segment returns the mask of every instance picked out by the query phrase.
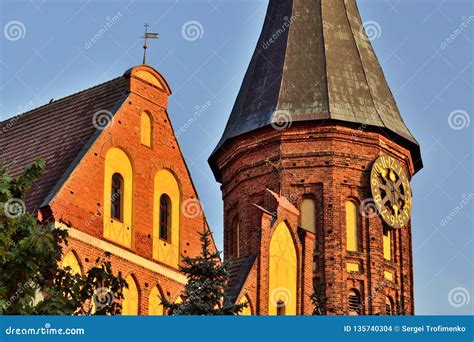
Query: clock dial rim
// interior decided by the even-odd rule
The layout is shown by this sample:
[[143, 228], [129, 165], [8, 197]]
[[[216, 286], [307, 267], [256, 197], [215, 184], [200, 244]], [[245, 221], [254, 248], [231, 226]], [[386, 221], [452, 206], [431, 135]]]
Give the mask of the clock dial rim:
[[[403, 168], [401, 162], [389, 155], [382, 155], [375, 160], [372, 167], [370, 175], [370, 183], [373, 200], [379, 215], [386, 224], [392, 228], [399, 229], [408, 225], [411, 219], [412, 201], [412, 192], [409, 180], [407, 174]], [[396, 200], [400, 203], [401, 209], [396, 209], [399, 207], [393, 204]], [[384, 180], [386, 184], [381, 184], [380, 179]], [[393, 207], [385, 205], [388, 201]], [[401, 214], [397, 214], [397, 210]]]

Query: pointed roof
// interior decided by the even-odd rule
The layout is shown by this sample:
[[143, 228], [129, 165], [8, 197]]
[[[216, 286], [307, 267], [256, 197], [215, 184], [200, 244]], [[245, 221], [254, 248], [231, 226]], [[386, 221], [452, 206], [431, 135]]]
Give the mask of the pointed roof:
[[411, 150], [416, 170], [422, 167], [419, 145], [404, 123], [374, 51], [364, 29], [355, 0], [270, 0], [262, 32], [239, 93], [222, 137], [210, 158], [210, 163], [216, 175], [215, 155], [227, 141], [246, 133], [265, 127], [278, 120], [282, 115], [293, 122], [334, 120], [367, 126], [388, 136]]
[[0, 162], [9, 166], [12, 175], [17, 175], [29, 165], [34, 158], [41, 157], [45, 159], [46, 163], [45, 174], [36, 181], [29, 193], [26, 201], [28, 210], [33, 212], [43, 206], [67, 171], [75, 166], [74, 161], [89, 145], [92, 138], [101, 132], [94, 123], [94, 114], [100, 112], [109, 112], [112, 116], [129, 94], [129, 85], [128, 76], [125, 75], [112, 80], [58, 100], [20, 115], [0, 122]]

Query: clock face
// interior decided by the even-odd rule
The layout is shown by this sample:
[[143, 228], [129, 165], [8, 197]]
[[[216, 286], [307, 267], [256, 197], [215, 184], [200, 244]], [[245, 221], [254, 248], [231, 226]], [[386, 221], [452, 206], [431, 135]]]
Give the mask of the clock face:
[[371, 186], [372, 196], [378, 211], [383, 220], [392, 228], [401, 228], [407, 225], [411, 217], [412, 195], [410, 184], [406, 174], [401, 165], [396, 159], [386, 155], [380, 157], [375, 161], [371, 171]]

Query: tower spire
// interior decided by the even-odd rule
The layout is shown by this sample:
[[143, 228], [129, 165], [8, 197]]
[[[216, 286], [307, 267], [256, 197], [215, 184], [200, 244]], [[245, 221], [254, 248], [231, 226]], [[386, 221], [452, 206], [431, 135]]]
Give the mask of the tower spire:
[[154, 33], [148, 32], [148, 28], [149, 26], [146, 22], [144, 26], [145, 28], [144, 35], [141, 37], [144, 38], [144, 42], [143, 49], [144, 49], [143, 62], [142, 64], [146, 65], [146, 54], [148, 46], [147, 41], [147, 39], [158, 39], [159, 37], [158, 33]]
[[[224, 258], [232, 260], [237, 277], [233, 277], [228, 288], [238, 294], [245, 294], [256, 306], [256, 314], [311, 314], [315, 307], [307, 298], [325, 297], [318, 305], [322, 314], [363, 314], [414, 313], [413, 272], [411, 244], [411, 192], [409, 180], [422, 166], [419, 146], [403, 121], [363, 26], [355, 0], [269, 0], [268, 12], [261, 35], [222, 138], [209, 160], [216, 179], [221, 183], [224, 213]], [[373, 300], [363, 301], [368, 294]]]
[[214, 155], [230, 140], [276, 123], [278, 118], [284, 115], [286, 123], [311, 122], [344, 122], [345, 124], [378, 132], [401, 144], [412, 152], [416, 170], [422, 169], [419, 144], [405, 125], [366, 32], [355, 0], [270, 0], [263, 29], [223, 135], [211, 157], [211, 166]]

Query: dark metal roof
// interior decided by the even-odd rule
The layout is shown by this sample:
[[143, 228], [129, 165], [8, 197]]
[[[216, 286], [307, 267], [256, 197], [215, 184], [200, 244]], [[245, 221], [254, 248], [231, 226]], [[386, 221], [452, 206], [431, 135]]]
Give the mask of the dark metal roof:
[[213, 158], [228, 140], [271, 124], [282, 116], [288, 117], [292, 122], [307, 121], [335, 120], [358, 124], [374, 128], [405, 145], [412, 151], [416, 170], [422, 167], [418, 143], [405, 125], [371, 44], [365, 32], [355, 0], [270, 0], [263, 29], [223, 135], [210, 159], [211, 167], [216, 171]]
[[256, 259], [256, 255], [250, 255], [240, 258], [231, 260], [230, 265], [228, 270], [229, 274], [229, 282], [227, 288], [227, 292], [229, 297], [231, 301], [236, 302], [244, 284], [251, 269]]

